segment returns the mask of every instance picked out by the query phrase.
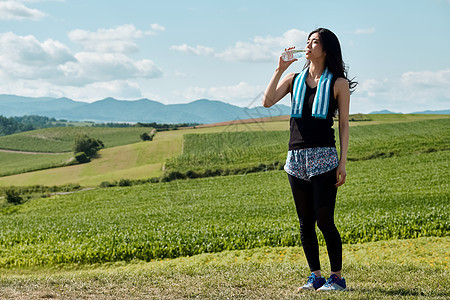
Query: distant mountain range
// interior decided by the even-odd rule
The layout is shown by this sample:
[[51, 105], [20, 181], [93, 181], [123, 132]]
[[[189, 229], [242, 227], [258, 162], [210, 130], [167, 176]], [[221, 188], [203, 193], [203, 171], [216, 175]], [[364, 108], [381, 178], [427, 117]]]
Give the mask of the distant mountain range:
[[7, 117], [29, 115], [37, 115], [72, 121], [118, 122], [195, 123], [205, 124], [245, 119], [284, 115], [290, 114], [290, 107], [283, 105], [276, 105], [268, 109], [263, 107], [246, 108], [233, 105], [219, 101], [203, 99], [184, 104], [176, 104], [166, 105], [159, 102], [147, 99], [143, 99], [132, 101], [119, 100], [112, 98], [108, 98], [90, 103], [80, 102], [65, 98], [37, 98], [8, 95], [0, 95], [0, 115]]
[[[108, 98], [90, 103], [75, 101], [68, 98], [54, 98], [46, 97], [36, 98], [2, 94], [0, 98], [0, 114], [6, 117], [30, 115], [37, 115], [73, 121], [115, 122], [182, 123], [197, 123], [206, 124], [246, 119], [285, 115], [290, 115], [290, 107], [283, 105], [276, 105], [268, 109], [261, 106], [252, 108], [240, 107], [219, 101], [203, 99], [184, 104], [176, 104], [166, 105], [156, 101], [145, 99], [131, 101]], [[450, 114], [450, 110], [442, 110], [438, 111], [431, 111], [413, 112], [417, 114]], [[396, 113], [386, 110], [371, 113], [383, 114]]]
[[[427, 110], [423, 111], [419, 111], [410, 113], [408, 114], [450, 114], [450, 110]], [[379, 110], [381, 111], [376, 111], [369, 113], [372, 114], [403, 114], [401, 113], [394, 112], [387, 110]]]

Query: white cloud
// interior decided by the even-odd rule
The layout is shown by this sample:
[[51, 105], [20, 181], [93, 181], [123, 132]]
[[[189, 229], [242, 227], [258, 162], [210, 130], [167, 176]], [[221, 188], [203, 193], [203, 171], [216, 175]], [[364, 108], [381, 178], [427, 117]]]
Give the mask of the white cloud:
[[21, 95], [44, 96], [64, 96], [79, 99], [94, 97], [98, 100], [97, 95], [130, 98], [142, 94], [136, 81], [140, 79], [149, 79], [163, 76], [162, 72], [150, 59], [135, 60], [122, 53], [81, 52], [72, 54], [69, 48], [60, 42], [49, 39], [41, 42], [33, 36], [19, 36], [12, 33], [0, 33], [0, 87], [1, 93], [8, 93]]
[[450, 69], [434, 71], [407, 72], [403, 74], [398, 78], [369, 79], [360, 83], [352, 97], [351, 103], [352, 111], [359, 112], [369, 112], [376, 110], [388, 109], [397, 112], [402, 112], [406, 113], [410, 112], [426, 110], [438, 110], [450, 108]]
[[14, 94], [31, 97], [53, 97], [57, 98], [62, 97], [68, 97], [78, 101], [91, 102], [109, 97], [113, 97], [117, 99], [131, 100], [143, 98], [140, 87], [136, 82], [128, 80], [118, 80], [106, 82], [97, 82], [81, 86], [58, 86], [44, 80], [37, 79], [35, 80], [17, 80], [5, 86], [1, 86], [2, 93], [7, 94]]
[[389, 81], [386, 79], [379, 80], [373, 79], [369, 79], [363, 81], [359, 83], [357, 87], [357, 91], [360, 93], [364, 93], [368, 96], [374, 96], [378, 93], [383, 92], [385, 92], [389, 90]]
[[[190, 101], [199, 99], [204, 98], [222, 101], [230, 103], [235, 105], [242, 106], [253, 106], [255, 98], [260, 96], [265, 87], [261, 86], [253, 86], [246, 82], [241, 82], [237, 84], [232, 86], [204, 87], [193, 86], [183, 91], [175, 91], [174, 93], [179, 96], [182, 96], [186, 101]], [[256, 105], [260, 105], [260, 99], [258, 98]]]
[[427, 87], [440, 89], [441, 88], [445, 89], [450, 90], [450, 69], [445, 70], [441, 70], [437, 72], [428, 71], [414, 72], [408, 72], [404, 73], [401, 77], [402, 84], [406, 85], [411, 87], [416, 86], [423, 88], [427, 88]]
[[227, 61], [265, 62], [275, 60], [280, 55], [284, 48], [292, 46], [303, 47], [306, 41], [308, 33], [296, 29], [292, 29], [287, 31], [280, 36], [269, 36], [263, 37], [257, 36], [248, 42], [237, 41], [235, 45], [231, 46], [224, 50], [219, 52], [212, 48], [200, 45], [194, 47], [186, 44], [171, 47], [171, 50], [174, 50], [182, 52], [188, 52], [192, 54], [199, 55], [212, 56], [219, 59]]
[[57, 41], [49, 39], [43, 42], [38, 41], [34, 36], [18, 36], [12, 33], [0, 33], [0, 74], [4, 77], [9, 77], [12, 79], [31, 79], [41, 77], [49, 78], [61, 76], [57, 68], [59, 65], [75, 61], [75, 57], [71, 54], [69, 48]]
[[0, 1], [0, 19], [5, 20], [27, 20], [25, 19], [33, 20], [37, 20], [41, 19], [46, 16], [46, 14], [36, 9], [29, 8], [23, 4], [18, 1]]
[[228, 86], [214, 87], [209, 88], [209, 93], [216, 96], [221, 95], [229, 99], [247, 99], [252, 98], [259, 94], [264, 87], [258, 86], [253, 86], [245, 82], [241, 82], [236, 85], [232, 86]]
[[70, 49], [61, 43], [50, 39], [43, 42], [38, 41], [34, 36], [18, 36], [12, 33], [0, 34], [0, 73], [3, 78], [9, 78], [10, 80], [21, 79], [47, 79], [59, 84], [74, 85], [86, 84], [99, 81], [123, 80], [133, 78], [153, 78], [162, 76], [162, 72], [150, 59], [145, 59], [136, 61], [121, 53], [107, 53], [83, 52], [71, 54]]
[[71, 86], [62, 88], [63, 95], [69, 95], [75, 99], [80, 101], [91, 102], [108, 97], [112, 97], [118, 99], [129, 100], [133, 100], [137, 99], [142, 98], [142, 94], [138, 83], [128, 80], [113, 80], [115, 81], [101, 82], [97, 82], [81, 87], [75, 87]]
[[296, 46], [301, 48], [305, 45], [308, 33], [296, 29], [292, 29], [287, 31], [281, 36], [274, 37], [270, 36], [263, 37], [257, 36], [253, 38], [251, 42], [238, 42], [233, 46], [217, 54], [217, 57], [229, 61], [242, 61], [259, 62], [272, 61], [278, 57], [285, 48], [292, 46]]
[[359, 28], [355, 30], [355, 34], [359, 35], [362, 34], [372, 34], [376, 32], [374, 31], [376, 31], [374, 27], [370, 27], [372, 28]]
[[119, 53], [105, 53], [85, 52], [75, 53], [76, 62], [69, 62], [58, 67], [64, 73], [64, 83], [75, 85], [86, 84], [90, 82], [103, 81], [122, 80], [132, 78], [154, 78], [162, 76], [162, 72], [152, 61], [147, 59], [135, 61], [123, 54]]
[[183, 45], [174, 46], [170, 47], [171, 50], [175, 50], [181, 52], [190, 53], [196, 55], [200, 55], [209, 56], [214, 55], [214, 49], [212, 48], [199, 45], [198, 45], [195, 47], [188, 46], [187, 44], [181, 44]]
[[157, 32], [164, 31], [165, 31], [165, 27], [156, 23], [152, 24], [150, 26], [153, 31], [147, 31], [148, 34], [157, 34]]
[[154, 35], [159, 31], [164, 31], [165, 29], [163, 26], [156, 24], [151, 25], [152, 30], [144, 31], [136, 29], [134, 25], [126, 24], [128, 25], [123, 25], [110, 29], [99, 29], [95, 32], [88, 31], [79, 29], [71, 31], [68, 35], [71, 41], [81, 45], [86, 51], [118, 53], [128, 53], [137, 51], [138, 47], [135, 41], [137, 39], [142, 38], [147, 35]]

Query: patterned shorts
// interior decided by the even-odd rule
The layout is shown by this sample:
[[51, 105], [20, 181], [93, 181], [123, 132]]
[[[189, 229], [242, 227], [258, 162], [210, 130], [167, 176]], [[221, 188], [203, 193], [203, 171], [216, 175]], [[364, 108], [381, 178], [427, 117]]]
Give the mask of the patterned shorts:
[[339, 162], [337, 151], [335, 147], [319, 147], [315, 148], [309, 148], [294, 150], [289, 150], [284, 168], [287, 173], [297, 178], [309, 181], [311, 177], [330, 171], [338, 166]]

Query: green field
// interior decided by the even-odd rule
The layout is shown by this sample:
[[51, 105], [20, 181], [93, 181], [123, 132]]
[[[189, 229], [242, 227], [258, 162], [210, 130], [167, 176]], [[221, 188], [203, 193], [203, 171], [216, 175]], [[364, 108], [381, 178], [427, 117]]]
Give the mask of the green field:
[[[182, 155], [168, 160], [166, 166], [169, 171], [187, 172], [188, 170], [199, 172], [206, 170], [225, 169], [238, 169], [255, 167], [261, 164], [270, 165], [276, 162], [284, 162], [288, 148], [289, 131], [250, 131], [248, 132], [224, 132], [212, 134], [189, 134], [184, 136], [184, 146]], [[415, 153], [423, 153], [446, 150], [450, 150], [450, 119], [437, 119], [412, 122], [356, 126], [351, 128], [348, 157], [349, 160], [365, 160], [378, 157], [400, 156]], [[337, 145], [339, 149], [338, 131], [336, 131]]]
[[[59, 128], [49, 128], [0, 137], [0, 149], [4, 149], [31, 152], [36, 153], [16, 153], [0, 152], [0, 177], [5, 176], [35, 171], [61, 167], [74, 164], [72, 149], [74, 142], [74, 138], [79, 134], [87, 134], [88, 136], [97, 138], [104, 142], [106, 148], [111, 148], [141, 142], [140, 135], [145, 132], [149, 133], [153, 128], [114, 128], [92, 127], [61, 127]], [[50, 181], [52, 176], [49, 178], [41, 178], [41, 173], [30, 175], [42, 181], [38, 184], [45, 184]], [[14, 181], [14, 177], [7, 180], [13, 180], [12, 185], [21, 185], [24, 180]], [[53, 184], [66, 184], [66, 182], [60, 183], [64, 176], [56, 176], [60, 179]], [[143, 164], [135, 163], [131, 167], [138, 167]], [[81, 174], [76, 170], [72, 170], [73, 174]], [[80, 181], [72, 178], [70, 183]], [[56, 170], [49, 170], [49, 175]], [[104, 153], [108, 157], [108, 150]], [[148, 154], [144, 150], [141, 154]], [[28, 185], [35, 183], [24, 183]], [[25, 176], [31, 176], [26, 173]]]
[[169, 159], [166, 164], [166, 170], [171, 171], [187, 172], [191, 170], [194, 171], [202, 171], [206, 169], [233, 169], [257, 166], [260, 164], [271, 164], [275, 162], [284, 162], [288, 148], [286, 143], [289, 139], [289, 131], [250, 131], [248, 132], [225, 132], [210, 134], [189, 134], [184, 136], [183, 149], [183, 154], [179, 156]]
[[[143, 146], [118, 148], [114, 150], [113, 143], [121, 145], [138, 142], [140, 130], [150, 130], [143, 128], [104, 128], [86, 127], [39, 130], [0, 138], [0, 143], [8, 141], [7, 145], [26, 145], [15, 148], [52, 152], [57, 148], [70, 150], [69, 139], [63, 144], [64, 135], [70, 136], [79, 133], [86, 133], [105, 141], [106, 146], [112, 148], [99, 150], [99, 158], [87, 164], [20, 174], [25, 170], [29, 171], [63, 165], [67, 162], [56, 157], [31, 157], [27, 155], [8, 156], [9, 166], [0, 171], [0, 185], [48, 185], [81, 184], [87, 186], [96, 186], [105, 181], [118, 181], [122, 179], [147, 179], [164, 175], [170, 177], [172, 173], [208, 175], [208, 172], [219, 174], [236, 174], [281, 168], [286, 155], [289, 124], [287, 120], [278, 120], [273, 121], [223, 126], [158, 132], [153, 141]], [[448, 133], [445, 129], [450, 119], [449, 115], [357, 115], [351, 117], [359, 121], [350, 122], [351, 132], [349, 159], [369, 159], [375, 157], [386, 157], [408, 153], [440, 150], [448, 148]], [[40, 149], [33, 145], [33, 136], [39, 136]], [[148, 156], [147, 161], [134, 158]], [[408, 125], [415, 128], [408, 131]], [[2, 166], [6, 159], [0, 160]], [[114, 160], [121, 163], [113, 164]], [[6, 174], [19, 174], [11, 176]]]
[[181, 140], [176, 140], [161, 139], [148, 142], [142, 142], [109, 148], [100, 150], [97, 158], [86, 164], [78, 164], [69, 166], [13, 175], [11, 176], [0, 177], [0, 186], [8, 186], [12, 185], [19, 186], [42, 185], [62, 185], [74, 183], [86, 186], [97, 186], [104, 181], [117, 181], [123, 178], [130, 179], [139, 179], [152, 177], [156, 177], [162, 175], [162, 167], [166, 158], [177, 155], [181, 150]]
[[[246, 249], [267, 246], [295, 246], [299, 244], [298, 225], [285, 173], [281, 170], [237, 176], [230, 176], [152, 184], [126, 188], [111, 188], [31, 201], [19, 206], [10, 206], [3, 209], [0, 221], [0, 267], [15, 267], [69, 263], [91, 264], [117, 261], [146, 260], [168, 258], [229, 250]], [[382, 240], [412, 238], [423, 236], [448, 236], [450, 227], [450, 209], [448, 184], [450, 177], [448, 172], [449, 150], [398, 157], [352, 162], [348, 165], [349, 180], [339, 193], [336, 219], [344, 243], [359, 243]]]
[[0, 160], [1, 164], [0, 173], [0, 177], [19, 173], [23, 173], [38, 170], [46, 169], [55, 167], [59, 167], [70, 164], [72, 161], [73, 153], [66, 153], [50, 155], [46, 154], [30, 154], [16, 153], [0, 152]]
[[140, 134], [145, 132], [149, 133], [152, 129], [143, 127], [129, 128], [85, 127], [56, 127], [36, 130], [0, 137], [0, 149], [16, 150], [23, 151], [48, 152], [71, 152], [73, 147], [75, 137], [80, 134], [86, 134], [90, 137], [96, 138], [101, 140], [107, 148], [134, 143], [141, 141]]
[[[240, 298], [323, 299], [318, 293], [295, 294], [296, 287], [303, 283], [308, 271], [299, 239], [299, 227], [286, 174], [280, 170], [157, 183], [94, 190], [30, 200], [16, 207], [0, 198], [0, 294], [7, 298], [87, 298], [108, 299], [120, 297], [133, 299]], [[326, 295], [331, 299], [409, 299], [414, 298], [449, 299], [449, 269], [450, 197], [448, 163], [450, 159], [449, 118], [414, 116], [374, 116], [372, 121], [352, 122], [346, 184], [339, 188], [336, 210], [336, 223], [344, 243], [344, 270], [350, 289], [345, 293]], [[88, 164], [33, 172], [0, 178], [0, 185], [45, 181], [50, 185], [66, 183], [70, 179], [82, 179], [86, 184], [136, 175], [136, 180], [154, 172], [161, 174], [163, 165], [183, 171], [227, 166], [233, 168], [266, 160], [284, 159], [288, 133], [282, 129], [287, 123], [274, 122], [273, 126], [253, 124], [249, 127], [220, 127], [160, 132], [151, 143], [135, 143], [101, 150], [99, 158]], [[325, 273], [329, 269], [323, 237], [319, 234]]]
[[[450, 298], [449, 256], [450, 238], [423, 238], [375, 242], [343, 246], [344, 273], [348, 286], [348, 292], [319, 294], [315, 292], [296, 293], [297, 288], [304, 283], [305, 277], [309, 272], [303, 252], [300, 247], [266, 247], [254, 249], [201, 254], [197, 256], [147, 262], [118, 263], [80, 267], [79, 266], [42, 269], [3, 269], [0, 275], [0, 295], [7, 299], [179, 299], [349, 299], [446, 299]], [[324, 270], [329, 268], [326, 258], [326, 251], [322, 246], [320, 254], [324, 261]]]

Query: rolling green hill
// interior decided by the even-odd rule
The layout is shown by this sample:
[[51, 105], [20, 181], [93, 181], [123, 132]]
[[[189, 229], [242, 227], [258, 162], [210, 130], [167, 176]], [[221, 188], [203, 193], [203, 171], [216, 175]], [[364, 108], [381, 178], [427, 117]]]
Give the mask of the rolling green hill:
[[[153, 177], [179, 175], [201, 176], [210, 174], [230, 174], [261, 170], [278, 169], [283, 165], [287, 149], [288, 131], [289, 124], [287, 120], [210, 127], [158, 132], [153, 141], [145, 144], [138, 143], [134, 146], [121, 146], [116, 149], [112, 146], [139, 142], [139, 134], [149, 128], [56, 128], [34, 131], [0, 138], [0, 144], [13, 145], [19, 150], [70, 151], [71, 143], [69, 137], [81, 132], [103, 140], [108, 148], [100, 150], [98, 158], [88, 164], [70, 166], [20, 174], [18, 173], [68, 164], [66, 157], [0, 153], [0, 177], [0, 185], [61, 185], [73, 183], [94, 187], [104, 181], [118, 181], [122, 179], [147, 179]], [[356, 160], [403, 155], [413, 153], [440, 151], [449, 148], [448, 124], [450, 115], [352, 115], [351, 130], [349, 160]], [[147, 157], [137, 161], [136, 157]]]
[[94, 127], [60, 127], [56, 128], [49, 128], [31, 131], [0, 137], [0, 149], [16, 150], [23, 151], [48, 152], [72, 152], [74, 138], [79, 134], [86, 134], [91, 137], [99, 139], [103, 142], [106, 148], [135, 143], [140, 141], [140, 134], [145, 132], [149, 133], [153, 128], [135, 127], [137, 128], [116, 128]]
[[[211, 134], [190, 134], [184, 136], [184, 146], [182, 155], [169, 159], [166, 165], [167, 171], [171, 171], [189, 175], [189, 172], [199, 174], [206, 172], [233, 173], [234, 170], [248, 170], [263, 165], [269, 168], [277, 167], [285, 161], [289, 131], [275, 131], [271, 132], [259, 131], [251, 131], [249, 132], [226, 132]], [[351, 127], [350, 134], [348, 160], [352, 161], [359, 160], [365, 160], [378, 157], [402, 156], [414, 153], [421, 153], [450, 150], [450, 118], [401, 123], [381, 124]], [[337, 147], [339, 148], [339, 136], [336, 130]]]
[[[97, 158], [86, 164], [79, 164], [62, 167], [0, 177], [0, 185], [5, 186], [13, 185], [18, 186], [43, 185], [49, 186], [76, 183], [85, 186], [97, 186], [104, 181], [113, 181], [123, 179], [140, 179], [152, 177], [156, 177], [162, 175], [162, 168], [165, 160], [171, 156], [175, 156], [181, 152], [181, 139], [168, 140], [161, 139], [150, 142], [142, 142], [109, 148], [100, 150]], [[36, 163], [45, 163], [45, 159], [58, 159], [52, 155], [43, 156], [41, 160], [37, 160], [33, 161], [32, 155], [16, 154], [15, 159], [16, 162], [26, 157]], [[14, 163], [9, 167], [17, 172], [20, 165]], [[22, 167], [30, 167], [28, 164]], [[70, 156], [72, 154], [61, 154]], [[0, 158], [3, 156], [0, 151]]]
[[[202, 253], [270, 246], [299, 246], [298, 223], [286, 175], [283, 170], [242, 175], [218, 177], [150, 184], [131, 187], [101, 189], [31, 201], [19, 206], [6, 206], [0, 212], [0, 267], [12, 267], [50, 265], [65, 263], [89, 264], [119, 261], [144, 260], [190, 256]], [[336, 221], [344, 243], [360, 243], [383, 240], [413, 238], [424, 236], [447, 236], [450, 231], [449, 175], [448, 171], [449, 151], [444, 151], [362, 161], [349, 162], [347, 183], [339, 190], [336, 211]]]
[[[7, 298], [130, 298], [222, 298], [231, 297], [251, 299], [272, 298], [323, 299], [324, 295], [316, 293], [294, 294], [295, 290], [309, 271], [300, 246], [298, 221], [285, 171], [276, 171], [175, 181], [94, 190], [30, 200], [20, 205], [12, 205], [0, 198], [0, 294]], [[336, 210], [336, 224], [343, 239], [344, 273], [350, 287], [348, 293], [326, 294], [332, 299], [448, 299], [448, 287], [450, 212], [450, 191], [448, 119], [413, 116], [374, 116], [372, 120], [352, 123], [346, 185], [339, 187]], [[254, 124], [162, 132], [150, 143], [135, 143], [100, 150], [100, 157], [88, 164], [1, 177], [1, 184], [38, 182], [42, 180], [54, 183], [83, 178], [85, 184], [129, 176], [141, 178], [152, 172], [161, 172], [162, 163], [172, 157], [212, 157], [212, 161], [199, 164], [199, 159], [183, 161], [189, 169], [220, 166], [219, 158], [229, 154], [228, 166], [241, 166], [246, 158], [256, 162], [267, 154], [271, 147], [284, 147], [287, 121], [270, 124]], [[254, 151], [247, 157], [239, 155], [252, 147], [262, 149], [262, 155]], [[329, 270], [325, 247], [321, 247], [324, 269]], [[319, 242], [324, 245], [323, 237], [319, 234]]]
[[[284, 170], [235, 176], [218, 177], [151, 184], [128, 188], [111, 188], [31, 201], [19, 206], [5, 206], [0, 212], [3, 216], [0, 221], [1, 235], [0, 266], [52, 265], [62, 263], [82, 263], [86, 264], [119, 261], [160, 259], [237, 249], [246, 249], [265, 246], [298, 246], [297, 222]], [[449, 232], [449, 183], [448, 162], [450, 158], [448, 125], [449, 118], [402, 123], [378, 124], [351, 127], [351, 133], [347, 184], [340, 189], [336, 214], [343, 241], [347, 243], [354, 243], [425, 236], [447, 236]], [[222, 132], [203, 134], [213, 129], [205, 129], [196, 135], [185, 135], [188, 131], [167, 132], [151, 143], [139, 143], [101, 150], [101, 158], [88, 164], [0, 178], [3, 183], [10, 179], [38, 184], [42, 178], [53, 184], [61, 184], [60, 178], [78, 178], [87, 182], [108, 180], [115, 176], [123, 178], [134, 173], [142, 177], [151, 172], [150, 167], [161, 168], [161, 162], [181, 152], [181, 140], [185, 137], [184, 156], [201, 157], [206, 165], [216, 167], [225, 159], [230, 168], [242, 165], [244, 161], [257, 162], [268, 155], [273, 147], [285, 147], [286, 131]], [[200, 159], [184, 159], [184, 168], [196, 168]], [[283, 157], [286, 151], [282, 149], [275, 154]], [[60, 170], [67, 170], [65, 177]], [[249, 155], [243, 156], [249, 148]]]
[[21, 153], [1, 152], [0, 150], [0, 176], [4, 176], [16, 174], [24, 173], [37, 170], [42, 170], [51, 168], [55, 168], [71, 164], [73, 161], [73, 153], [69, 152], [68, 153], [54, 154], [51, 155], [47, 154], [27, 154]]

